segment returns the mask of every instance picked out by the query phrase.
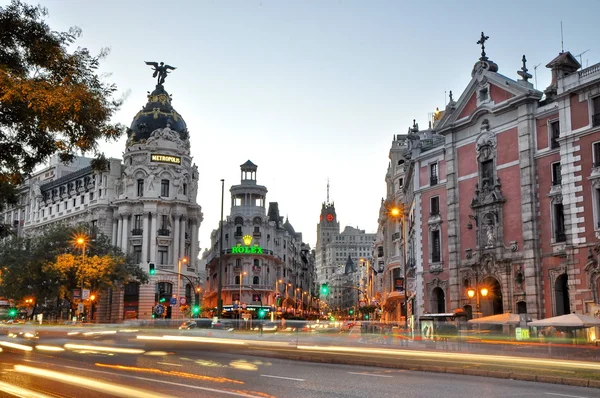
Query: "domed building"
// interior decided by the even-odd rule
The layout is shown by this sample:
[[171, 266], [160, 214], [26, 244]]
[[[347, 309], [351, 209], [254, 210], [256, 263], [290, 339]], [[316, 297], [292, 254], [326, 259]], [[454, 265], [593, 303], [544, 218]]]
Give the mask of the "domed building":
[[[218, 302], [219, 267], [222, 266], [222, 293], [223, 313], [219, 315], [228, 318], [257, 317], [260, 310], [273, 319], [283, 317], [317, 317], [317, 311], [314, 268], [314, 252], [302, 240], [302, 233], [297, 233], [289, 221], [280, 216], [278, 202], [270, 202], [267, 210], [266, 203], [267, 187], [257, 184], [257, 166], [249, 160], [240, 166], [241, 172], [241, 183], [230, 187], [231, 199], [230, 215], [223, 222], [223, 232], [216, 228], [211, 235], [211, 248], [203, 254], [203, 260], [206, 264], [206, 276], [204, 308], [210, 308], [213, 316], [218, 314]], [[223, 238], [223, 257], [219, 258], [220, 237]]]
[[[78, 158], [69, 166], [64, 166], [55, 158], [47, 168], [35, 173], [22, 187], [22, 208], [6, 208], [4, 220], [15, 221], [19, 234], [33, 234], [51, 224], [60, 222], [75, 225], [84, 221], [96, 227], [99, 232], [111, 238], [111, 243], [133, 258], [150, 276], [150, 283], [143, 285], [133, 281], [117, 289], [96, 293], [97, 303], [93, 316], [95, 322], [118, 322], [128, 319], [181, 318], [197, 300], [195, 292], [200, 283], [197, 277], [199, 247], [198, 232], [202, 217], [201, 207], [196, 202], [198, 183], [198, 167], [192, 163], [188, 130], [184, 120], [171, 104], [171, 97], [160, 83], [148, 96], [147, 103], [135, 117], [127, 132], [128, 138], [122, 159], [108, 159], [108, 167], [103, 171], [92, 170], [89, 158]], [[65, 303], [57, 318], [68, 319], [78, 315]]]

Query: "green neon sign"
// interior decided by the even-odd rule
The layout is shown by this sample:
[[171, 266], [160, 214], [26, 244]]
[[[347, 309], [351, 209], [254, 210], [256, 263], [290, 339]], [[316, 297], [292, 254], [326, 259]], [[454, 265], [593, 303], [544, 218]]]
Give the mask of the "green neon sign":
[[263, 248], [259, 246], [233, 246], [231, 250], [232, 254], [263, 254]]

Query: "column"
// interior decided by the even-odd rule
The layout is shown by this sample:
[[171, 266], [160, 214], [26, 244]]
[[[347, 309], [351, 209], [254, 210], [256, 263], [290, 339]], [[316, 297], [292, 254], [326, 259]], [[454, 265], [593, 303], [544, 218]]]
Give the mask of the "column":
[[[185, 235], [187, 227], [187, 217], [185, 214], [183, 217], [182, 215], [181, 229], [180, 236], [181, 236], [179, 248], [179, 252], [182, 257], [185, 255], [185, 244], [186, 242]], [[188, 261], [189, 266], [191, 267], [191, 256], [189, 256]]]
[[191, 230], [190, 253], [191, 260], [194, 268], [197, 268], [198, 258], [197, 260], [198, 254], [198, 230], [197, 219], [193, 218], [191, 221], [191, 226], [190, 230]]
[[173, 264], [177, 266], [179, 258], [179, 251], [180, 229], [180, 214], [175, 212], [174, 216], [175, 220], [174, 221], [174, 227], [173, 246], [172, 244], [173, 250]]
[[150, 234], [149, 225], [149, 213], [145, 212], [143, 216], [143, 222], [142, 245], [142, 253], [141, 260], [144, 265], [148, 262], [148, 246]]
[[118, 231], [118, 224], [119, 220], [118, 215], [113, 215], [113, 226], [111, 239], [111, 243], [113, 246], [117, 246], [118, 238], [117, 239]]
[[149, 258], [150, 262], [156, 262], [157, 244], [157, 226], [158, 212], [152, 212], [151, 215], [152, 219], [151, 220], [150, 235], [150, 240], [149, 244], [150, 248]]
[[123, 231], [122, 224], [122, 217], [119, 213], [117, 216], [118, 225], [117, 228], [117, 235], [116, 239], [115, 246], [121, 247], [122, 239], [122, 229]]
[[122, 242], [121, 247], [124, 254], [128, 253], [129, 244], [128, 240], [129, 236], [129, 222], [128, 224], [130, 214], [128, 213], [123, 213], [122, 216], [123, 217], [122, 222]]

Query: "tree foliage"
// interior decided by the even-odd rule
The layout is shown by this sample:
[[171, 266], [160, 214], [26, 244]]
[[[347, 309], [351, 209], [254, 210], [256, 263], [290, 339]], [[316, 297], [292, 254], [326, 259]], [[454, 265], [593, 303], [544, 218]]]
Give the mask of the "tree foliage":
[[[6, 298], [20, 300], [25, 297], [35, 297], [37, 303], [58, 298], [72, 300], [72, 290], [82, 286], [97, 291], [128, 282], [133, 279], [143, 283], [148, 283], [148, 276], [142, 269], [116, 247], [111, 245], [108, 237], [97, 232], [85, 225], [74, 228], [62, 225], [53, 225], [41, 234], [31, 238], [16, 238], [8, 239], [0, 243], [0, 260], [1, 272], [0, 295]], [[74, 236], [84, 233], [91, 238], [85, 250], [85, 260], [82, 254], [82, 248], [74, 244]]]
[[67, 32], [56, 32], [51, 30], [44, 20], [47, 15], [46, 9], [25, 4], [18, 0], [13, 0], [11, 4], [0, 8], [0, 207], [5, 202], [14, 203], [15, 189], [34, 168], [56, 153], [63, 162], [70, 162], [78, 151], [95, 153], [100, 161], [95, 163], [100, 169], [105, 166], [98, 151], [99, 140], [116, 140], [125, 131], [121, 125], [110, 123], [111, 116], [119, 109], [122, 101], [113, 98], [116, 88], [113, 84], [105, 83], [98, 74], [99, 61], [108, 53], [103, 49], [99, 55], [92, 55], [88, 49], [80, 47], [69, 53], [69, 48], [82, 33], [78, 28], [72, 28]]

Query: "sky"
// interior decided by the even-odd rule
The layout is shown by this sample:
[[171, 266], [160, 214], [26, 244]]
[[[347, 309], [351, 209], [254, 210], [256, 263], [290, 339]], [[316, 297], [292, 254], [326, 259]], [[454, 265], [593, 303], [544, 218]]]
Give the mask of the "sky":
[[[488, 57], [499, 65], [499, 73], [516, 80], [525, 53], [531, 74], [537, 64], [537, 88], [542, 90], [549, 85], [550, 73], [544, 66], [561, 51], [561, 20], [563, 27], [564, 50], [580, 56], [584, 66], [600, 62], [599, 30], [600, 0], [581, 0], [575, 6], [563, 1], [461, 1], [245, 0], [140, 1], [43, 0], [27, 2], [48, 8], [47, 22], [53, 30], [63, 31], [74, 25], [84, 30], [76, 44], [97, 53], [109, 47], [110, 53], [100, 66], [106, 80], [115, 83], [126, 101], [113, 120], [128, 126], [146, 101], [147, 92], [153, 90], [156, 83], [144, 61], [161, 61], [178, 68], [166, 78], [165, 89], [172, 95], [174, 108], [183, 116], [190, 132], [192, 154], [200, 172], [198, 200], [204, 215], [199, 234], [201, 251], [210, 246], [210, 232], [219, 226], [221, 199], [221, 179], [225, 179], [225, 218], [229, 213], [229, 187], [240, 183], [240, 165], [249, 159], [258, 166], [257, 183], [268, 187], [267, 202], [278, 202], [280, 211], [314, 248], [321, 206], [327, 198], [327, 180], [341, 227], [350, 226], [376, 233], [380, 203], [386, 192], [385, 180], [393, 134], [404, 134], [415, 118], [423, 129], [431, 112], [444, 107], [448, 91], [452, 90], [456, 100], [471, 79], [470, 73], [482, 50], [477, 43], [482, 30], [490, 37], [485, 46]], [[107, 156], [122, 158], [126, 136], [115, 143], [102, 143], [101, 148]]]

